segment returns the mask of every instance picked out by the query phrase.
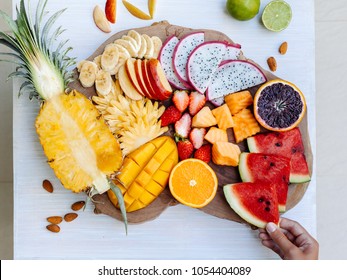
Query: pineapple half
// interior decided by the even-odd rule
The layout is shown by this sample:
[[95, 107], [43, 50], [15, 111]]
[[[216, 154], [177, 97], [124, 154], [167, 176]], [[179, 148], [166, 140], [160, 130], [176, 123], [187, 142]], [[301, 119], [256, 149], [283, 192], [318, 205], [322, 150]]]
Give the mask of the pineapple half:
[[[41, 108], [36, 121], [36, 129], [44, 151], [52, 168], [64, 187], [74, 192], [89, 191], [90, 196], [103, 193], [111, 188], [119, 200], [124, 201], [121, 192], [117, 186], [108, 177], [117, 172], [121, 167], [123, 158], [119, 144], [110, 131], [103, 118], [90, 100], [77, 91], [68, 92], [67, 86], [71, 80], [71, 72], [67, 70], [75, 61], [66, 55], [72, 48], [64, 48], [66, 41], [58, 45], [55, 50], [52, 50], [52, 43], [62, 32], [61, 28], [50, 34], [50, 29], [63, 10], [57, 12], [43, 22], [47, 0], [40, 0], [37, 6], [35, 17], [32, 19], [28, 14], [23, 0], [21, 0], [19, 10], [17, 7], [17, 20], [13, 20], [1, 10], [0, 15], [7, 23], [14, 35], [0, 32], [0, 43], [10, 48], [14, 52], [1, 54], [14, 58], [13, 62], [19, 66], [9, 77], [20, 77], [25, 80], [20, 88], [19, 95], [26, 89], [30, 92], [29, 99], [36, 98], [41, 102]], [[125, 207], [121, 207], [125, 225], [127, 227]]]

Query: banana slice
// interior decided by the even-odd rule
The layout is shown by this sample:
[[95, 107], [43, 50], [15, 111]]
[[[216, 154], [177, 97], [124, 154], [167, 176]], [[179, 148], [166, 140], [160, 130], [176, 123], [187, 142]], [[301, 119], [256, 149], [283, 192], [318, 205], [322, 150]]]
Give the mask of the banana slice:
[[89, 61], [85, 61], [82, 65], [81, 63], [80, 70], [79, 79], [83, 87], [90, 87], [94, 85], [96, 79], [98, 68], [97, 64], [96, 64], [93, 62]]
[[113, 84], [113, 81], [110, 74], [107, 72], [103, 70], [99, 70], [97, 73], [95, 83], [96, 90], [98, 95], [106, 96], [107, 95], [111, 92]]
[[140, 45], [138, 45], [135, 39], [127, 35], [123, 35], [122, 38], [123, 39], [130, 42], [134, 47], [135, 51], [136, 49], [136, 53], [137, 55], [139, 48], [140, 50]]
[[153, 58], [158, 58], [159, 54], [160, 51], [162, 46], [162, 42], [160, 38], [156, 36], [152, 36], [151, 39], [153, 43], [154, 47]]
[[97, 56], [93, 59], [93, 61], [98, 67], [98, 70], [102, 69], [101, 64], [101, 55]]
[[130, 30], [127, 35], [132, 38], [136, 41], [137, 47], [138, 45], [140, 50], [142, 43], [141, 36], [138, 32], [134, 30]]
[[144, 56], [147, 59], [153, 58], [154, 46], [153, 42], [150, 37], [146, 34], [143, 34], [142, 37], [146, 40], [147, 48], [146, 52]]
[[119, 52], [117, 46], [114, 44], [108, 44], [105, 48], [103, 53], [101, 56], [101, 65], [102, 69], [108, 72], [112, 71], [116, 66], [118, 62], [119, 58]]
[[138, 58], [143, 58], [146, 53], [147, 49], [147, 43], [144, 37], [142, 36], [140, 36], [141, 40], [141, 47], [139, 51], [138, 52]]
[[135, 57], [137, 56], [137, 52], [136, 49], [130, 41], [122, 39], [116, 39], [114, 43], [124, 47], [129, 53], [131, 57]]
[[130, 58], [131, 56], [128, 50], [123, 46], [115, 43], [116, 47], [117, 46], [119, 53], [120, 58], [125, 56], [126, 58]]

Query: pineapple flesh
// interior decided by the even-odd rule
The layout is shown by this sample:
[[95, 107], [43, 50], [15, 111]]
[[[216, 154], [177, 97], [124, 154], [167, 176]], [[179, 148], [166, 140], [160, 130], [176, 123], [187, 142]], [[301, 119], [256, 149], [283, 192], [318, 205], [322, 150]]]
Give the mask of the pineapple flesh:
[[107, 190], [106, 176], [112, 174], [120, 168], [122, 161], [120, 147], [117, 142], [92, 103], [79, 92], [74, 91], [69, 94], [64, 94], [56, 96], [44, 103], [36, 120], [36, 129], [49, 163], [64, 186], [74, 192], [84, 191], [90, 186], [94, 185], [99, 192], [103, 192]]
[[61, 42], [54, 50], [52, 43], [57, 41], [57, 37], [64, 31], [61, 27], [51, 33], [51, 28], [63, 10], [56, 12], [46, 20], [46, 13], [47, 0], [40, 0], [36, 7], [36, 12], [32, 17], [27, 11], [27, 5], [21, 0], [17, 12], [17, 19], [15, 20], [0, 10], [0, 17], [4, 19], [13, 33], [9, 34], [0, 31], [0, 42], [15, 52], [0, 53], [1, 56], [8, 56], [12, 60], [6, 60], [17, 64], [16, 71], [9, 77], [18, 77], [24, 80], [20, 88], [19, 95], [23, 92], [28, 92], [30, 100], [35, 98], [41, 102], [41, 109], [36, 121], [36, 129], [49, 163], [65, 188], [69, 189], [74, 192], [89, 191], [89, 195], [100, 194], [112, 189], [119, 200], [126, 229], [127, 225], [125, 209], [121, 192], [110, 179], [112, 173], [116, 173], [120, 168], [123, 159], [119, 143], [109, 130], [108, 126], [90, 100], [76, 91], [69, 92], [68, 86], [72, 79], [72, 75], [69, 69], [76, 62], [67, 55], [71, 48], [65, 48], [66, 41]]

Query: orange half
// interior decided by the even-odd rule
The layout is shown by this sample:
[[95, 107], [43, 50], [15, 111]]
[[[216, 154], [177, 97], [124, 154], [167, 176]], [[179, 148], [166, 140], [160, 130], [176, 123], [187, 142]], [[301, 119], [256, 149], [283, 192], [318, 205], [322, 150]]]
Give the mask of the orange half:
[[169, 186], [171, 193], [177, 201], [185, 205], [195, 208], [200, 208], [205, 206], [212, 201], [216, 194], [218, 186], [218, 180], [216, 175], [212, 168], [206, 163], [197, 159], [190, 158], [179, 162], [173, 169], [170, 175], [169, 182]]

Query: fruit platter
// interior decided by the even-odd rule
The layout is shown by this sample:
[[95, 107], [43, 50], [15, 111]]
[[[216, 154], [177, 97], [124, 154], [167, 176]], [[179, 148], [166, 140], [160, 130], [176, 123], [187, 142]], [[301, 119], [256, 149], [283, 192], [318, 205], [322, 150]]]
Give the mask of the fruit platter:
[[[41, 105], [34, 122], [40, 148], [57, 181], [72, 195], [81, 195], [97, 215], [95, 219], [107, 216], [123, 222], [130, 237], [137, 225], [156, 225], [168, 211], [181, 207], [187, 211], [203, 212], [204, 217], [226, 221], [232, 226], [235, 222], [255, 228], [264, 228], [267, 222], [279, 223], [280, 216], [296, 206], [303, 198], [308, 189], [313, 171], [313, 156], [310, 144], [306, 97], [298, 86], [276, 75], [248, 57], [240, 43], [218, 30], [171, 24], [170, 20], [158, 21], [140, 28], [130, 25], [106, 37], [86, 56], [73, 63], [67, 55], [69, 51], [46, 52], [44, 43], [37, 46], [46, 56], [43, 60], [45, 75], [38, 75], [34, 66], [26, 68], [25, 63], [32, 63], [26, 58], [14, 74], [28, 80], [18, 89], [20, 93], [29, 92], [30, 99], [38, 99]], [[58, 234], [61, 220], [50, 217], [47, 229]], [[37, 23], [32, 31], [44, 42], [48, 37]], [[39, 1], [34, 21], [39, 21], [45, 1]], [[21, 5], [16, 16], [26, 22], [25, 7]], [[7, 45], [18, 51], [11, 38], [2, 35]], [[67, 223], [77, 218], [77, 213], [68, 213], [64, 218]], [[85, 206], [85, 201], [73, 204], [75, 212]], [[94, 23], [105, 32], [96, 19], [100, 11], [94, 10]], [[47, 179], [42, 184], [46, 191], [53, 192]], [[29, 45], [37, 42], [29, 40]]]
[[[245, 222], [227, 203], [223, 189], [224, 185], [245, 181], [252, 182], [255, 174], [260, 174], [259, 178], [268, 176], [271, 180], [275, 180], [265, 168], [261, 169], [259, 162], [254, 164], [253, 153], [267, 153], [271, 145], [277, 145], [278, 151], [272, 151], [275, 155], [274, 161], [282, 160], [276, 157], [288, 153], [288, 150], [300, 146], [302, 161], [296, 162], [299, 166], [290, 179], [291, 184], [288, 189], [289, 175], [284, 173], [277, 176], [281, 177], [286, 176], [281, 211], [289, 210], [300, 201], [306, 190], [311, 175], [308, 167], [312, 168], [312, 156], [309, 143], [305, 113], [297, 117], [297, 121], [291, 125], [291, 132], [281, 132], [284, 136], [275, 136], [277, 132], [269, 133], [265, 139], [261, 139], [265, 132], [270, 132], [271, 127], [266, 127], [266, 119], [260, 126], [249, 108], [253, 103], [253, 97], [261, 85], [267, 82], [271, 85], [270, 81], [285, 83], [243, 55], [241, 48], [223, 33], [213, 30], [196, 30], [163, 22], [148, 27], [126, 30], [115, 34], [106, 41], [88, 58], [80, 63], [80, 69], [75, 70], [75, 81], [70, 86], [92, 99], [100, 110], [104, 110], [106, 119], [113, 123], [117, 117], [112, 108], [121, 106], [119, 104], [109, 105], [112, 101], [107, 101], [103, 93], [104, 85], [100, 86], [86, 86], [89, 76], [84, 73], [82, 67], [94, 63], [93, 67], [101, 69], [103, 67], [97, 61], [105, 52], [118, 43], [126, 46], [126, 39], [141, 37], [148, 38], [156, 38], [160, 45], [154, 55], [144, 59], [145, 54], [136, 54], [133, 49], [133, 57], [117, 65], [120, 70], [115, 75], [125, 95], [135, 100], [150, 99], [166, 107], [159, 119], [169, 130], [163, 132], [163, 125], [156, 128], [142, 125], [141, 130], [130, 137], [138, 139], [144, 137], [143, 142], [162, 134], [177, 140], [178, 133], [183, 138], [176, 142], [179, 154], [178, 161], [193, 157], [193, 151], [183, 156], [184, 148], [180, 148], [187, 138], [193, 143], [195, 152], [202, 146], [209, 148], [206, 161], [216, 173], [218, 181], [217, 193], [209, 203], [199, 209], [214, 216], [240, 222]], [[129, 223], [145, 222], [157, 217], [168, 207], [179, 203], [168, 187], [163, 186], [163, 191], [147, 205], [141, 207], [133, 206], [135, 211], [129, 206], [127, 217]], [[146, 82], [140, 74], [145, 73], [140, 64], [147, 61], [161, 64], [163, 89], [149, 93], [150, 81]], [[94, 196], [96, 212], [106, 214], [119, 219], [123, 219], [120, 210], [114, 207], [115, 196], [109, 193]], [[169, 69], [174, 55], [185, 58], [177, 63], [178, 70], [180, 65], [186, 65], [193, 71], [181, 70], [181, 76], [186, 72], [191, 76], [183, 78], [177, 78], [173, 69]], [[234, 148], [236, 143], [238, 151], [235, 157], [225, 160], [222, 154], [218, 159], [219, 150], [223, 151]], [[242, 109], [245, 115], [239, 125], [242, 129], [232, 128], [233, 120]], [[121, 135], [120, 140], [126, 153], [135, 149], [131, 147], [132, 139], [123, 139]], [[231, 85], [237, 75], [241, 75], [238, 85]], [[132, 201], [127, 203], [135, 205], [133, 199], [137, 194], [133, 194]], [[189, 45], [193, 54], [186, 53]], [[218, 88], [223, 88], [226, 92], [220, 93]], [[253, 173], [246, 179], [245, 173]], [[119, 178], [127, 180], [122, 173]], [[194, 86], [187, 83], [195, 81]], [[225, 47], [228, 52], [223, 56]], [[194, 102], [200, 106], [194, 108]], [[239, 155], [242, 159], [239, 166]], [[242, 135], [244, 127], [246, 135]], [[151, 129], [155, 133], [150, 136]], [[231, 69], [236, 69], [235, 75]], [[283, 144], [283, 150], [278, 146]], [[204, 68], [209, 71], [203, 73]], [[246, 153], [250, 156], [246, 160]], [[141, 185], [141, 178], [137, 183]], [[257, 171], [246, 170], [250, 168]], [[237, 92], [234, 96], [231, 92]], [[248, 118], [251, 123], [247, 123]]]

